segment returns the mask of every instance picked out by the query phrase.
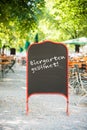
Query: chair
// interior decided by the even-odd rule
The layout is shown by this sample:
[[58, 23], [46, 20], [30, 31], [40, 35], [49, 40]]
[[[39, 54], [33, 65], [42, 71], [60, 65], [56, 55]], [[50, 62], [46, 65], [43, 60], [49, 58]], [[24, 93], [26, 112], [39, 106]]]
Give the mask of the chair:
[[79, 101], [78, 99], [77, 106], [87, 95], [87, 77], [82, 75], [84, 74], [82, 73], [80, 73], [78, 65], [75, 65], [77, 77], [78, 79], [78, 84], [75, 89], [76, 89], [76, 94], [79, 94], [80, 96]]
[[16, 62], [15, 60], [11, 60], [10, 64], [7, 66], [7, 70], [4, 72], [7, 73], [11, 70], [13, 72], [14, 72], [13, 67]]

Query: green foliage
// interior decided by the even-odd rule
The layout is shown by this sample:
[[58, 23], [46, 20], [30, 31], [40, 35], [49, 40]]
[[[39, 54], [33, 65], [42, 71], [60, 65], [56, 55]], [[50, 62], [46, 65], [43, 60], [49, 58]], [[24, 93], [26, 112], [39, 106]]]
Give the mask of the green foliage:
[[55, 2], [55, 6], [54, 7], [55, 11], [54, 16], [55, 26], [59, 29], [60, 29], [65, 33], [68, 35], [70, 35], [70, 38], [74, 38], [82, 36], [84, 36], [85, 33], [87, 37], [86, 29], [87, 31], [87, 2], [86, 0], [82, 1], [84, 0], [59, 0]]
[[4, 44], [8, 44], [12, 47], [20, 48], [19, 47], [19, 45], [23, 47], [26, 40], [33, 42], [35, 41], [35, 36], [38, 32], [39, 40], [39, 41], [48, 40], [59, 41], [57, 42], [68, 40], [66, 39], [70, 39], [85, 36], [86, 38], [87, 34], [87, 0], [42, 0], [0, 0], [0, 32], [1, 46]]
[[14, 21], [14, 20], [18, 21], [16, 22], [20, 24], [17, 25], [20, 25], [20, 28], [25, 28], [25, 29], [29, 28], [33, 28], [36, 24], [38, 20], [38, 17], [37, 16], [41, 15], [43, 10], [42, 10], [44, 6], [44, 0], [39, 1], [41, 0], [1, 0], [0, 3], [0, 9], [1, 9], [0, 13], [1, 11], [0, 16], [0, 22], [2, 22], [6, 27], [6, 23], [8, 26], [9, 22], [10, 21]]
[[43, 9], [45, 4], [44, 0], [0, 0], [0, 36], [3, 44], [4, 41], [6, 45], [8, 42], [12, 47], [13, 42], [19, 42], [19, 40], [20, 38], [23, 42], [23, 39], [26, 39], [27, 35], [31, 30], [35, 30], [37, 28], [39, 19], [43, 13]]

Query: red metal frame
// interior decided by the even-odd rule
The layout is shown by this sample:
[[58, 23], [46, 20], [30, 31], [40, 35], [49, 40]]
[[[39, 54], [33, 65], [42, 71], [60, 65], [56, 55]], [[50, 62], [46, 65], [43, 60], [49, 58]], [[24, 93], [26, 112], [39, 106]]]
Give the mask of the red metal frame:
[[40, 93], [38, 93], [36, 93], [29, 95], [28, 94], [28, 88], [29, 90], [28, 85], [29, 81], [28, 80], [29, 77], [27, 76], [29, 76], [28, 71], [28, 52], [31, 46], [35, 45], [36, 44], [43, 44], [49, 42], [53, 43], [54, 44], [62, 44], [64, 46], [65, 46], [65, 47], [67, 51], [67, 67], [66, 65], [67, 69], [66, 67], [67, 74], [67, 78], [66, 76], [67, 80], [66, 86], [67, 92], [67, 96], [64, 95], [59, 93], [41, 93], [40, 94], [59, 94], [64, 96], [66, 98], [67, 102], [65, 103], [67, 103], [66, 108], [66, 112], [68, 116], [69, 114], [69, 93], [68, 80], [68, 50], [66, 46], [62, 43], [60, 42], [54, 42], [47, 40], [45, 41], [38, 43], [34, 43], [30, 45], [27, 52], [26, 65], [26, 114], [28, 114], [29, 110], [28, 103], [28, 99], [31, 95], [38, 94], [39, 94]]

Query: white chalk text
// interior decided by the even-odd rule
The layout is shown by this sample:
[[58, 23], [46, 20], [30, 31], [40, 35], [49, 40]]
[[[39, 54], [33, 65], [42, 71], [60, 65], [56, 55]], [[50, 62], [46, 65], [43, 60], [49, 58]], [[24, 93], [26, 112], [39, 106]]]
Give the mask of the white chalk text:
[[53, 56], [53, 57], [45, 59], [37, 60], [31, 60], [30, 63], [32, 73], [34, 74], [35, 72], [47, 69], [56, 68], [54, 67], [59, 67], [59, 65], [60, 61], [65, 60], [65, 56], [60, 56], [56, 57], [58, 56]]

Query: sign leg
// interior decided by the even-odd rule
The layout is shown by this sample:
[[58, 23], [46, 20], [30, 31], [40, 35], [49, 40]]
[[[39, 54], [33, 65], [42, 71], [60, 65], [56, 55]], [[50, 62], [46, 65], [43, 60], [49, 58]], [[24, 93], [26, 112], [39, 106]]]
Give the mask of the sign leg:
[[29, 108], [28, 107], [28, 99], [26, 102], [26, 114], [28, 115]]
[[69, 102], [67, 98], [67, 103], [66, 112], [69, 117]]

